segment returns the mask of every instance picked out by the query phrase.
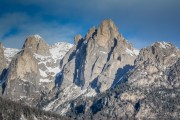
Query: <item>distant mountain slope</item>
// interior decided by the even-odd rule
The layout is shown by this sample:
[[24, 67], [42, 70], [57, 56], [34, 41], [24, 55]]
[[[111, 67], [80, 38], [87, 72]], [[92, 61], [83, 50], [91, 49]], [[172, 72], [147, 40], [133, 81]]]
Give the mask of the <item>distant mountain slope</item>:
[[46, 44], [42, 38], [38, 35], [33, 35], [35, 36], [29, 36], [26, 40], [21, 50], [9, 48], [4, 48], [5, 57], [7, 61], [7, 66], [9, 66], [6, 71], [4, 75], [2, 85], [6, 86], [5, 90], [4, 95], [12, 100], [17, 101], [21, 100], [21, 102], [25, 103], [28, 105], [32, 106], [36, 106], [42, 94], [47, 93], [55, 86], [55, 82], [56, 76], [60, 71], [59, 65], [60, 61], [66, 53], [73, 45], [68, 43], [57, 43], [53, 45], [50, 46]]
[[179, 77], [180, 73], [179, 69], [180, 67], [180, 50], [169, 43], [162, 42], [158, 42], [150, 46], [142, 49], [139, 54], [135, 61], [135, 65], [133, 69], [123, 78], [126, 82], [122, 83], [114, 88], [104, 93], [100, 94], [93, 98], [89, 99], [83, 98], [79, 98], [71, 102], [72, 106], [69, 110], [66, 115], [80, 119], [123, 119], [154, 120], [158, 120], [156, 119], [165, 120], [178, 120], [180, 117], [179, 111], [180, 111], [180, 94], [180, 81]]

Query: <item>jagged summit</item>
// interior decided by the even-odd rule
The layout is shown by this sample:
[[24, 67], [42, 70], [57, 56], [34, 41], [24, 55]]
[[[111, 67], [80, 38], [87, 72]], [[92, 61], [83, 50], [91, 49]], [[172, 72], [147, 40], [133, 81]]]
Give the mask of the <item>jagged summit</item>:
[[173, 46], [171, 43], [166, 42], [162, 41], [163, 42], [156, 42], [151, 45], [152, 46], [158, 46], [162, 48], [165, 48]]
[[[152, 45], [148, 47], [141, 49], [141, 50], [135, 61], [136, 61], [134, 67], [123, 77], [118, 80], [127, 81], [118, 85], [102, 94], [98, 94], [94, 99], [81, 98], [77, 98], [77, 99], [73, 101], [73, 105], [66, 114], [70, 114], [70, 116], [77, 116], [76, 120], [81, 118], [88, 119], [130, 119], [134, 120], [135, 119], [140, 120], [151, 119], [178, 119], [179, 108], [180, 104], [179, 100], [175, 99], [180, 96], [179, 92], [180, 84], [180, 52], [178, 48], [169, 43], [161, 42], [157, 42]], [[84, 106], [85, 109], [78, 113], [77, 111]], [[73, 115], [71, 115], [73, 110], [75, 111]]]
[[104, 19], [102, 22], [102, 24], [101, 22], [98, 28], [98, 29], [103, 30], [104, 29], [112, 31], [117, 31], [118, 33], [118, 28], [117, 27], [112, 19]]
[[4, 53], [4, 49], [2, 43], [0, 41], [0, 83], [1, 81], [1, 74], [6, 66], [6, 63]]
[[168, 83], [166, 79], [167, 79], [166, 73], [168, 73], [168, 71], [173, 64], [180, 58], [180, 53], [179, 49], [174, 46], [170, 43], [160, 42], [155, 42], [154, 44], [148, 47], [141, 49], [139, 54], [135, 61], [135, 68], [136, 68], [131, 76], [129, 76], [129, 82], [135, 84], [135, 85], [146, 86], [146, 87], [152, 85], [156, 86], [163, 85], [167, 87], [169, 83]]
[[141, 50], [138, 57], [137, 58], [135, 64], [141, 64], [141, 62], [152, 63], [150, 64], [155, 64], [158, 68], [164, 66], [165, 68], [171, 66], [178, 57], [180, 57], [180, 54], [179, 49], [175, 47], [175, 46], [170, 43], [162, 42], [155, 42], [155, 43], [148, 47], [141, 49]]
[[106, 20], [102, 20], [104, 21], [99, 25], [97, 33], [99, 34], [97, 35], [103, 35], [101, 36], [109, 37], [114, 38], [112, 37], [116, 38], [119, 34], [118, 29], [114, 22], [110, 19], [111, 20], [104, 19]]
[[53, 45], [50, 46], [46, 44], [42, 38], [38, 35], [33, 35], [35, 36], [28, 36], [26, 40], [21, 50], [10, 49], [4, 48], [6, 57], [10, 63], [8, 69], [6, 76], [3, 78], [5, 81], [6, 86], [5, 91], [4, 93], [6, 97], [16, 101], [21, 101], [26, 104], [33, 106], [37, 104], [35, 101], [41, 96], [40, 92], [45, 91], [50, 91], [54, 86], [54, 82], [56, 74], [60, 71], [59, 67], [59, 63], [62, 58], [70, 48], [72, 45], [68, 43], [57, 43]]
[[75, 45], [78, 45], [80, 43], [78, 42], [83, 42], [83, 39], [81, 35], [79, 34], [75, 36], [74, 39]]
[[48, 46], [44, 41], [41, 36], [37, 35], [35, 35], [27, 37], [24, 44], [22, 49], [31, 49], [32, 52], [35, 53], [42, 55], [50, 55], [49, 48]]
[[[119, 34], [118, 29], [112, 20], [107, 20], [106, 18], [99, 26], [97, 30], [94, 26], [88, 32], [84, 38], [80, 35], [75, 36], [75, 41], [76, 45], [64, 58], [61, 62], [61, 66], [62, 72], [63, 75], [61, 79], [62, 83], [66, 82], [70, 80], [71, 82], [69, 83], [74, 83], [80, 86], [88, 87], [91, 82], [96, 81], [100, 81], [101, 86], [103, 90], [107, 89], [112, 84], [109, 79], [113, 80], [119, 67], [122, 68], [127, 65], [133, 65], [135, 57], [136, 57], [137, 53], [137, 51]], [[68, 74], [64, 70], [66, 69], [70, 69]], [[102, 87], [104, 84], [108, 85], [106, 86]], [[106, 83], [101, 85], [101, 82]], [[63, 86], [61, 87], [65, 86], [67, 85], [61, 85]], [[72, 65], [71, 67], [68, 65]], [[125, 58], [127, 57], [128, 59]], [[76, 63], [79, 62], [81, 63]]]
[[124, 39], [124, 37], [123, 39], [121, 33], [120, 35], [118, 29], [114, 22], [110, 19], [111, 20], [106, 19], [104, 20], [103, 20], [101, 24], [97, 27], [99, 28], [94, 27], [94, 26], [91, 28], [89, 30], [86, 35], [84, 39], [84, 41], [93, 40], [94, 40], [96, 44], [100, 47], [103, 47], [105, 49], [109, 49], [109, 47], [112, 47], [112, 42], [113, 44], [114, 40], [122, 41], [123, 43]]
[[[60, 87], [61, 92], [57, 94], [60, 96], [57, 101], [61, 101], [72, 100], [77, 97], [81, 95], [89, 97], [96, 95], [98, 93], [103, 92], [110, 88], [119, 81], [120, 78], [131, 69], [133, 68], [134, 62], [137, 55], [137, 51], [133, 48], [131, 44], [129, 43], [119, 34], [118, 29], [112, 20], [104, 20], [97, 29], [93, 27], [89, 30], [84, 38], [80, 35], [75, 36], [75, 46], [71, 48], [69, 52], [63, 58], [60, 63], [60, 67], [61, 71], [59, 75], [56, 80], [56, 86]], [[57, 104], [60, 106], [64, 102], [56, 103], [56, 102], [45, 108], [47, 110], [52, 110], [51, 108], [55, 108], [53, 111], [58, 111], [55, 106], [53, 106]]]
[[1, 86], [2, 86], [3, 79], [4, 73], [6, 66], [6, 62], [4, 54], [4, 51], [2, 43], [0, 43], [0, 97], [1, 97], [3, 90]]

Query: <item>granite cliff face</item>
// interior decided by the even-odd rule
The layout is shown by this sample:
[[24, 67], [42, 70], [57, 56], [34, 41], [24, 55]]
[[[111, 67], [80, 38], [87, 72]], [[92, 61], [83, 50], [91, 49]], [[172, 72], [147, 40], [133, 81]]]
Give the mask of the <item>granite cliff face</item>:
[[39, 87], [40, 79], [40, 73], [37, 60], [35, 59], [34, 54], [35, 53], [43, 54], [43, 55], [49, 52], [49, 49], [46, 49], [46, 51], [43, 51], [42, 48], [46, 48], [48, 47], [43, 41], [40, 37], [35, 36], [31, 36], [27, 38], [22, 49], [12, 60], [9, 66], [7, 74], [6, 83], [6, 96], [12, 100], [16, 101], [21, 100], [27, 104], [32, 105], [37, 104], [34, 102], [36, 98], [37, 99], [40, 93], [40, 85]]
[[168, 80], [173, 88], [176, 88], [180, 86], [180, 57], [177, 62], [172, 66], [168, 72], [168, 77], [167, 75], [168, 79]]
[[4, 96], [14, 101], [21, 101], [21, 103], [32, 106], [36, 106], [42, 94], [44, 94], [50, 91], [54, 86], [54, 81], [58, 72], [60, 71], [59, 67], [59, 63], [62, 58], [67, 51], [73, 45], [71, 45], [67, 43], [58, 43], [54, 45], [50, 46], [46, 44], [42, 38], [38, 35], [34, 35], [27, 38], [25, 42], [21, 51], [14, 56], [13, 55], [16, 51], [15, 49], [11, 49], [11, 50], [6, 48], [6, 57], [8, 62], [7, 63], [10, 61], [10, 63], [7, 71], [4, 77], [3, 77], [5, 89]]
[[78, 98], [71, 102], [73, 106], [69, 110], [66, 115], [80, 119], [136, 119], [140, 120], [149, 119], [175, 119], [173, 120], [179, 119], [180, 103], [179, 99], [175, 99], [180, 97], [179, 94], [180, 87], [179, 81], [180, 83], [179, 74], [180, 74], [179, 67], [179, 63], [180, 53], [179, 49], [175, 47], [171, 44], [163, 42], [158, 42], [150, 46], [142, 49], [139, 54], [135, 61], [135, 65], [133, 69], [121, 79], [126, 79], [124, 83], [119, 84], [110, 90], [95, 97], [90, 99], [82, 98]]
[[40, 77], [39, 72], [38, 65], [36, 61], [33, 56], [33, 53], [28, 49], [24, 49], [13, 58], [10, 64], [8, 69], [6, 81], [7, 81], [6, 86], [6, 96], [12, 100], [20, 100], [25, 99], [27, 105], [28, 104], [33, 104], [33, 101], [38, 94], [39, 92], [39, 79]]
[[4, 51], [2, 43], [0, 43], [0, 96], [1, 96], [3, 91], [2, 86], [3, 80], [3, 76], [6, 66], [6, 61], [4, 55]]
[[86, 38], [82, 38], [79, 34], [75, 37], [75, 41], [76, 45], [68, 52], [61, 62], [61, 66], [62, 71], [61, 73], [62, 75], [60, 79], [60, 88], [64, 89], [67, 86], [73, 85], [74, 84], [83, 89], [90, 87], [94, 89], [98, 92], [102, 92], [106, 90], [112, 86], [121, 76], [121, 74], [122, 74], [128, 71], [134, 63], [134, 59], [136, 58], [137, 53], [130, 43], [129, 43], [119, 34], [118, 29], [115, 25], [112, 20], [104, 20], [96, 30], [93, 26], [93, 28], [91, 28], [85, 37]]
[[138, 53], [138, 51], [132, 47], [132, 45], [126, 41], [118, 31], [118, 29], [112, 20], [104, 20], [97, 29], [94, 27], [90, 29], [84, 38], [80, 35], [75, 36], [75, 46], [71, 48], [61, 61], [60, 66], [61, 71], [56, 82], [56, 88], [59, 89], [56, 93], [57, 93], [55, 98], [53, 98], [49, 104], [44, 107], [45, 110], [49, 110], [54, 111], [61, 114], [65, 114], [71, 104], [65, 104], [65, 102], [73, 100], [80, 96], [89, 97], [95, 96], [98, 93], [104, 92], [118, 83], [120, 78], [131, 69], [133, 69], [134, 61]]
[[34, 53], [46, 56], [49, 55], [50, 55], [49, 48], [49, 46], [42, 40], [41, 36], [37, 35], [33, 35], [35, 36], [31, 36], [27, 38], [24, 44], [22, 49], [30, 49], [32, 53]]
[[4, 54], [4, 51], [2, 43], [0, 43], [0, 75], [3, 71], [3, 70], [6, 66]]

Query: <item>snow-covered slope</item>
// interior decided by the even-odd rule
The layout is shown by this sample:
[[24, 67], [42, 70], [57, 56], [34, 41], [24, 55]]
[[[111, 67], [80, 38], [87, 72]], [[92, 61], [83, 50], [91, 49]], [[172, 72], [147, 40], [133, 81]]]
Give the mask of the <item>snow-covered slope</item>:
[[7, 64], [9, 64], [14, 56], [20, 51], [20, 49], [10, 48], [5, 48], [4, 46], [4, 53], [6, 60]]
[[[23, 46], [22, 50], [15, 49], [9, 48], [4, 48], [8, 66], [8, 71], [7, 77], [3, 78], [7, 82], [6, 93], [5, 93], [8, 99], [9, 98], [14, 101], [18, 101], [21, 100], [21, 102], [30, 106], [36, 106], [38, 103], [39, 98], [40, 100], [41, 93], [49, 93], [55, 85], [56, 77], [60, 71], [59, 67], [60, 65], [60, 61], [64, 56], [66, 53], [73, 45], [68, 43], [62, 42], [64, 43], [57, 43], [53, 45], [50, 46], [43, 41], [39, 36], [31, 36], [26, 39], [26, 40]], [[23, 87], [26, 86], [26, 88]], [[11, 82], [14, 81], [16, 82]]]
[[73, 45], [65, 42], [61, 42], [57, 43], [53, 45], [49, 46], [50, 55], [49, 56], [45, 56], [34, 53], [34, 56], [38, 62], [40, 74], [41, 78], [40, 77], [40, 82], [41, 86], [46, 87], [48, 87], [50, 89], [55, 86], [54, 85], [55, 76], [60, 72], [59, 63], [60, 65], [60, 61]]
[[[64, 42], [59, 42], [54, 44], [50, 46], [49, 45], [50, 49], [51, 56], [43, 56], [36, 54], [35, 55], [36, 59], [39, 60], [39, 63], [43, 62], [46, 63], [49, 61], [47, 60], [51, 61], [48, 59], [52, 59], [55, 63], [60, 61], [69, 50], [73, 45], [73, 44], [68, 43]], [[14, 56], [19, 52], [21, 51], [20, 49], [12, 48], [8, 48], [4, 47], [4, 54], [7, 61], [7, 64], [9, 64]], [[56, 70], [58, 69], [54, 70], [54, 71], [58, 71]], [[36, 37], [38, 37], [37, 34]]]
[[62, 59], [67, 52], [68, 52], [71, 47], [73, 47], [73, 45], [65, 42], [59, 42], [57, 43], [53, 44], [55, 45], [50, 46], [50, 52], [52, 56], [53, 59], [56, 60]]
[[126, 52], [132, 56], [135, 55], [137, 56], [139, 54], [139, 50], [138, 50], [134, 48], [132, 49], [134, 50], [131, 50], [127, 48], [126, 47]]

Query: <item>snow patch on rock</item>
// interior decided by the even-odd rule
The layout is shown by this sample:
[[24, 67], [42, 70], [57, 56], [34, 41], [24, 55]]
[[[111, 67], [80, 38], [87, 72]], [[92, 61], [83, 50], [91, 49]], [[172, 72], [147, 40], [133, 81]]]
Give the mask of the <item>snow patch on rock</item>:
[[139, 50], [135, 49], [131, 50], [127, 48], [126, 47], [126, 52], [132, 56], [136, 55], [136, 57], [139, 53]]
[[19, 49], [11, 48], [4, 48], [4, 52], [5, 58], [6, 58], [9, 63], [15, 55], [20, 51]]
[[68, 52], [71, 47], [73, 47], [73, 45], [68, 43], [62, 42], [60, 42], [55, 44], [51, 46], [50, 47], [50, 52], [52, 56], [53, 59], [62, 59], [67, 52]]
[[37, 34], [33, 36], [37, 39], [41, 39], [43, 38], [39, 35]]

